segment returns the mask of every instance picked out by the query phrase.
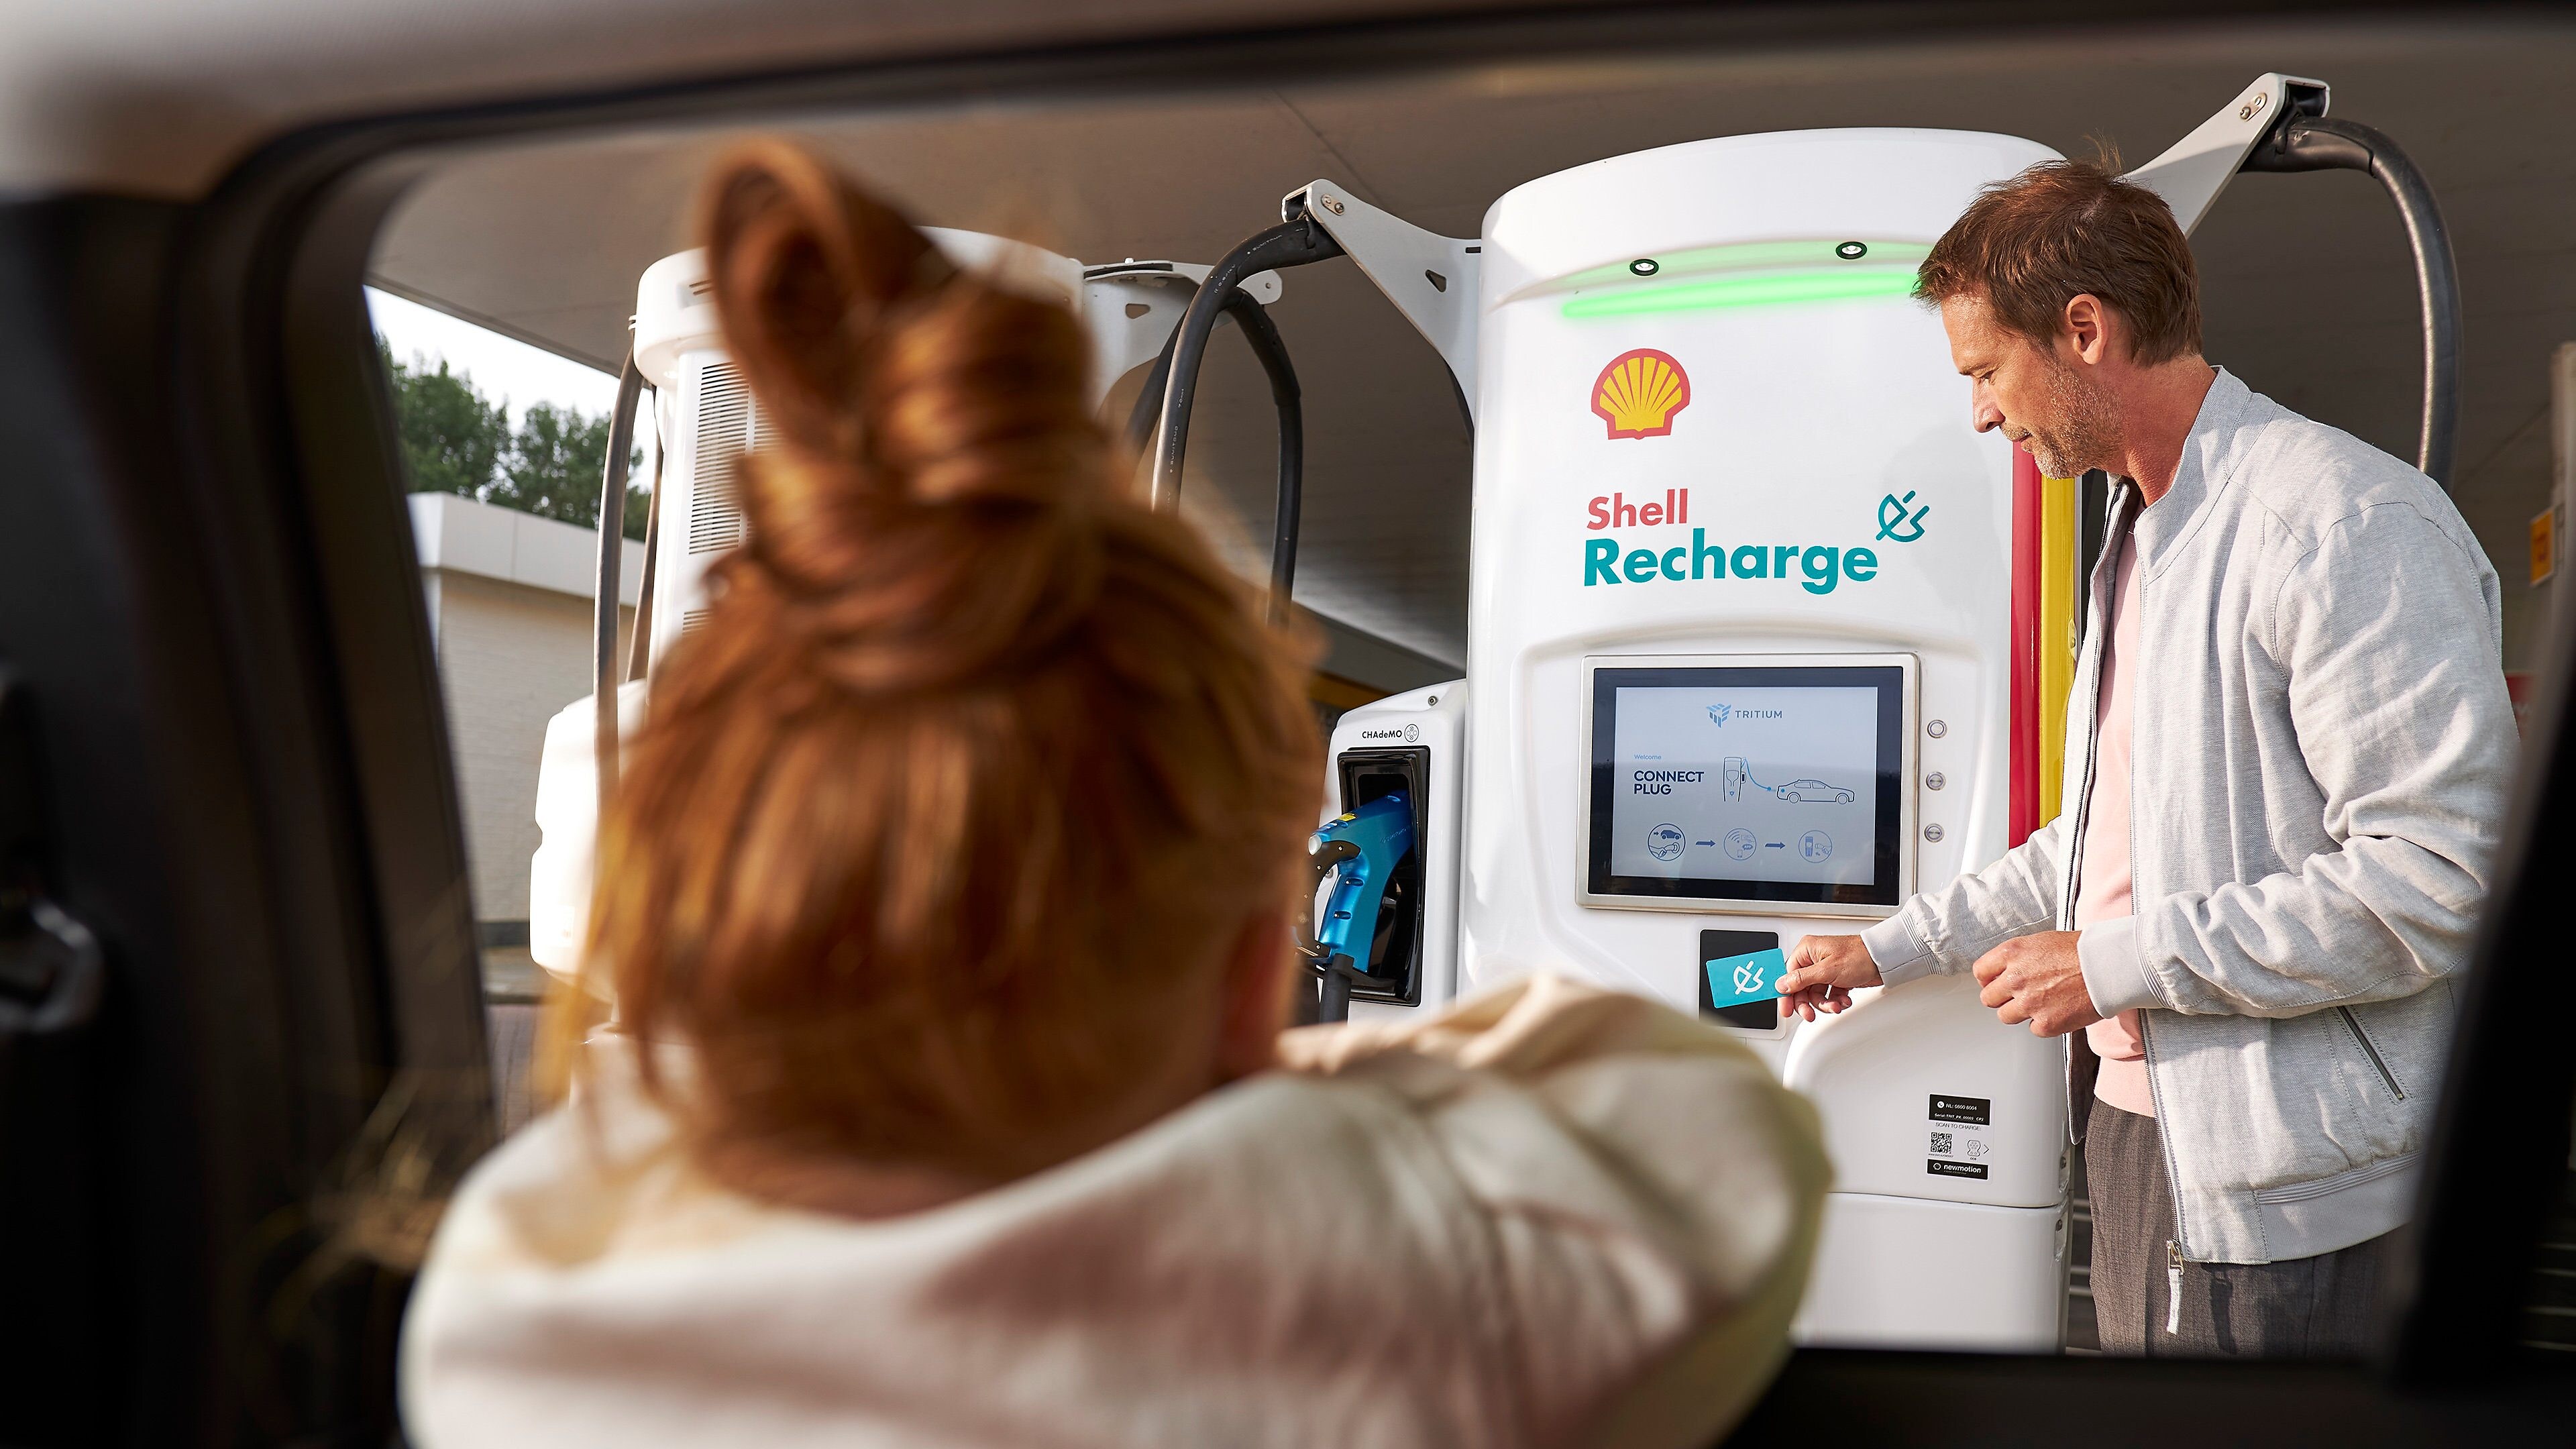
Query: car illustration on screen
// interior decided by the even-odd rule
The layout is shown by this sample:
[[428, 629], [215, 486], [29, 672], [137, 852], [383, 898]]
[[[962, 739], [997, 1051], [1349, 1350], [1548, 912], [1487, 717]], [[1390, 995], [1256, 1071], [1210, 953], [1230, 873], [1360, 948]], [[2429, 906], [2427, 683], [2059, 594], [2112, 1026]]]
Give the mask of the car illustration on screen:
[[1777, 799], [1801, 803], [1853, 803], [1857, 799], [1854, 791], [1830, 785], [1812, 778], [1788, 781], [1774, 790]]

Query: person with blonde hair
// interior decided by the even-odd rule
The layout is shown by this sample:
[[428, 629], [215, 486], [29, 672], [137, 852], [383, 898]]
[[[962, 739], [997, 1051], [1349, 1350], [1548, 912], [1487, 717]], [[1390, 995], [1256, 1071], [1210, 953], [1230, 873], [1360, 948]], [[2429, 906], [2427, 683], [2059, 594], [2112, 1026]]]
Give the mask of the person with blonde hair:
[[1194, 529], [1131, 498], [1110, 440], [1085, 406], [1083, 337], [1069, 312], [953, 266], [900, 215], [791, 147], [757, 144], [717, 169], [702, 224], [725, 339], [782, 443], [744, 466], [749, 543], [718, 566], [710, 618], [663, 663], [602, 832], [586, 969], [618, 1020], [580, 1051], [575, 1097], [488, 1157], [449, 1206], [405, 1323], [401, 1392], [416, 1445], [933, 1444], [1698, 1444], [1739, 1418], [1783, 1358], [1828, 1176], [1810, 1110], [1721, 1034], [1658, 1006], [1537, 975], [1412, 1025], [1282, 1030], [1298, 965], [1287, 934], [1322, 773], [1302, 636], [1273, 627]]

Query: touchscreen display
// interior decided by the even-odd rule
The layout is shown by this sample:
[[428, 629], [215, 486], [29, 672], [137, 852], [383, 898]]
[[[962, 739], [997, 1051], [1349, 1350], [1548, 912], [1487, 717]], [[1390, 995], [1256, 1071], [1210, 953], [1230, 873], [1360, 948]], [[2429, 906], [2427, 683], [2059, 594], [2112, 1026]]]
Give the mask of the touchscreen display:
[[1768, 666], [1597, 670], [1594, 675], [1592, 857], [1595, 893], [1894, 905], [1903, 671], [1890, 666]]

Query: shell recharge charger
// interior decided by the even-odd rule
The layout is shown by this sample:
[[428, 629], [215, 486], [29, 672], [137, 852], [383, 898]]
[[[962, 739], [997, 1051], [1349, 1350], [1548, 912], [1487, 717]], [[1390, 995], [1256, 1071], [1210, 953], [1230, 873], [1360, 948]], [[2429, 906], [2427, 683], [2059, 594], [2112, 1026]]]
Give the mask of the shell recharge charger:
[[[1852, 1010], [1805, 1025], [1777, 1013], [1783, 950], [1809, 931], [1849, 932], [2016, 845], [2080, 787], [2059, 780], [2078, 550], [2074, 483], [2046, 479], [2001, 437], [1975, 434], [1937, 315], [1909, 299], [1919, 262], [1980, 189], [2056, 153], [2016, 137], [1929, 130], [1839, 130], [1724, 137], [1605, 160], [1523, 184], [1492, 204], [1477, 240], [1425, 233], [1321, 179], [1289, 195], [1285, 220], [1216, 264], [1208, 289], [1240, 271], [1350, 256], [1449, 363], [1475, 428], [1468, 677], [1350, 711], [1331, 739], [1328, 824], [1316, 839], [1322, 927], [1309, 952], [1338, 962], [1352, 1017], [1415, 1012], [1528, 971], [1563, 972], [1702, 1012], [1749, 1046], [1819, 1108], [1837, 1178], [1797, 1335], [1803, 1342], [2046, 1351], [2063, 1344], [2068, 1260], [2068, 1046], [1998, 1022], [1965, 976], [1861, 993]], [[2133, 178], [2162, 193], [2188, 230], [2239, 170], [2370, 169], [2396, 197], [2416, 251], [2427, 319], [2424, 469], [2448, 473], [2456, 299], [2437, 211], [2402, 154], [2369, 128], [2325, 121], [2325, 86], [2269, 74]], [[1214, 305], [1204, 291], [1182, 323], [1154, 447], [1154, 497], [1168, 507], [1178, 487], [1196, 360]], [[1374, 930], [1351, 934], [1353, 898], [1379, 892]]]

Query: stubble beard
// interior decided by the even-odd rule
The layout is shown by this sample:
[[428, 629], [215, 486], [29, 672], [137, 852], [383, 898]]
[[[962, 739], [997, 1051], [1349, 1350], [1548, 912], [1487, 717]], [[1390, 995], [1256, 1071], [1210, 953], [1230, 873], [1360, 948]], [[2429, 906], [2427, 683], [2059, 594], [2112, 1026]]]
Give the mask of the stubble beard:
[[2090, 383], [2072, 367], [2053, 360], [2047, 387], [2052, 416], [2047, 425], [2032, 424], [2028, 430], [2030, 450], [2043, 476], [2073, 479], [2092, 469], [2110, 467], [2116, 456], [2114, 408], [2108, 393]]

